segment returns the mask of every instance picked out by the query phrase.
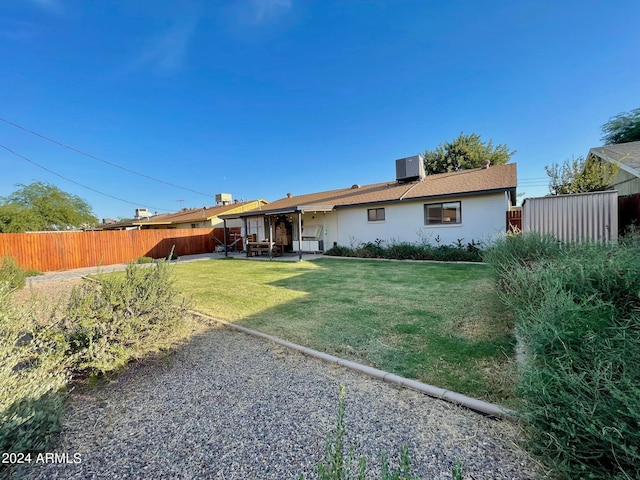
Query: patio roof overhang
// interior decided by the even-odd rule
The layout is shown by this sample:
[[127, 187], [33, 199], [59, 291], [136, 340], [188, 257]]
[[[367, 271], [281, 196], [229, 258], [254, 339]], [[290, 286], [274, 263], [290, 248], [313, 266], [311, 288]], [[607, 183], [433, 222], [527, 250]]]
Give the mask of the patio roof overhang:
[[278, 216], [296, 213], [314, 212], [329, 212], [334, 210], [334, 205], [303, 205], [299, 206], [284, 207], [278, 209], [256, 210], [232, 214], [219, 215], [219, 218], [224, 220], [254, 217]]

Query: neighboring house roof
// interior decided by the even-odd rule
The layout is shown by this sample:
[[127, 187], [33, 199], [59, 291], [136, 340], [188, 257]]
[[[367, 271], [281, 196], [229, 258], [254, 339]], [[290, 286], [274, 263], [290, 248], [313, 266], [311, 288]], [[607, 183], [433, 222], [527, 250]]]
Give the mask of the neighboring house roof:
[[596, 147], [589, 150], [588, 156], [595, 156], [603, 160], [619, 165], [620, 168], [635, 176], [640, 177], [640, 141], [632, 142]]
[[269, 203], [265, 200], [261, 199], [242, 202], [236, 202], [226, 205], [210, 206], [194, 209], [185, 209], [179, 212], [174, 213], [157, 215], [147, 218], [133, 219], [111, 224], [100, 226], [106, 229], [117, 229], [127, 227], [156, 226], [171, 225], [190, 223], [195, 223], [210, 220], [223, 214], [228, 213], [235, 213], [254, 210]]
[[181, 223], [198, 222], [211, 219], [225, 213], [230, 213], [236, 211], [252, 210], [258, 207], [257, 202], [260, 202], [260, 206], [269, 203], [264, 200], [253, 200], [244, 202], [231, 203], [227, 205], [217, 206], [206, 206], [202, 208], [192, 209], [186, 209], [176, 213], [158, 215], [150, 218], [148, 222], [143, 220], [145, 224], [153, 223], [164, 224], [172, 224]]
[[[436, 197], [458, 196], [506, 191], [513, 191], [512, 199], [515, 203], [515, 190], [517, 185], [516, 164], [505, 164], [507, 165], [492, 166], [486, 169], [480, 168], [425, 176], [424, 180], [405, 183], [393, 181], [362, 186], [356, 185], [348, 188], [288, 197], [271, 202], [267, 208], [261, 210], [261, 214], [277, 214], [298, 211], [326, 211], [351, 206], [425, 199]], [[252, 216], [248, 213], [236, 215], [224, 215], [220, 218]]]

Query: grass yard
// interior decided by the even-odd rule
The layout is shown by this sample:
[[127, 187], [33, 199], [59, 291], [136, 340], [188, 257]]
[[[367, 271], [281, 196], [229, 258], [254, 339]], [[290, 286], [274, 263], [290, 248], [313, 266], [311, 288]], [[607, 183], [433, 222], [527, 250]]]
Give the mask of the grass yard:
[[227, 259], [178, 264], [175, 270], [178, 288], [192, 297], [196, 309], [212, 316], [259, 330], [302, 345], [475, 397], [507, 405], [513, 401], [512, 387], [515, 380], [514, 350], [515, 342], [512, 332], [512, 319], [497, 297], [491, 272], [485, 265], [322, 259], [298, 263], [250, 261]]

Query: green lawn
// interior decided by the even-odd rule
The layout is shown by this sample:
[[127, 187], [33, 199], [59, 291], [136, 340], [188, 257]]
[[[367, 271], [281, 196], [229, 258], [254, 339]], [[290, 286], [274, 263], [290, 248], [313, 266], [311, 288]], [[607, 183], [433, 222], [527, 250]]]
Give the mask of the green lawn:
[[489, 269], [483, 265], [323, 259], [298, 263], [237, 260], [228, 259], [177, 264], [175, 272], [179, 288], [193, 297], [195, 308], [214, 317], [233, 322], [303, 345], [444, 388], [503, 404], [510, 404], [515, 370], [513, 361], [514, 341], [510, 316], [498, 300]]

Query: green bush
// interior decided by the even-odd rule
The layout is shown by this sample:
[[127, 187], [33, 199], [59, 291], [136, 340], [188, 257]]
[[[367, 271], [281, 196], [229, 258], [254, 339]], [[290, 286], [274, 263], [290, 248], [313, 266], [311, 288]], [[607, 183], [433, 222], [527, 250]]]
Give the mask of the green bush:
[[83, 284], [72, 291], [66, 313], [64, 330], [71, 352], [79, 355], [79, 368], [102, 372], [114, 370], [125, 365], [137, 350], [145, 350], [145, 344], [152, 345], [163, 338], [166, 331], [175, 327], [187, 313], [187, 306], [175, 288], [169, 265], [165, 262], [160, 262], [151, 268], [140, 268], [132, 264], [128, 265], [124, 276], [114, 275], [106, 277], [97, 282]]
[[426, 242], [419, 243], [399, 242], [390, 242], [387, 246], [383, 246], [383, 241], [379, 239], [373, 242], [362, 243], [354, 247], [335, 246], [324, 253], [327, 255], [366, 258], [380, 258], [402, 260], [425, 260], [448, 261], [467, 261], [478, 262], [482, 260], [481, 255], [480, 244], [474, 241], [464, 245], [461, 239], [453, 245], [440, 245], [434, 246]]
[[421, 260], [426, 258], [425, 253], [425, 246], [406, 242], [394, 242], [389, 245], [386, 252], [387, 259], [388, 258], [403, 260]]
[[636, 247], [626, 245], [610, 246], [591, 244], [560, 246], [548, 238], [528, 236], [504, 242], [489, 250], [485, 257], [495, 269], [503, 284], [502, 298], [515, 311], [517, 332], [524, 345], [525, 357], [521, 367], [521, 379], [516, 391], [523, 401], [522, 415], [527, 425], [529, 449], [552, 467], [560, 478], [640, 478], [640, 348], [640, 256]]
[[137, 264], [144, 264], [153, 263], [154, 261], [153, 257], [143, 256], [138, 258], [137, 258], [135, 262]]
[[325, 254], [331, 256], [335, 256], [354, 257], [355, 255], [355, 250], [351, 248], [342, 246], [334, 246], [325, 252]]
[[22, 289], [26, 284], [27, 272], [21, 268], [13, 257], [5, 256], [0, 259], [0, 283], [7, 283], [11, 289]]
[[358, 257], [365, 258], [384, 258], [385, 254], [385, 249], [382, 245], [383, 242], [381, 240], [377, 240], [374, 242], [368, 242], [360, 245], [356, 251]]
[[[186, 305], [179, 297], [174, 287], [168, 264], [161, 262], [151, 268], [140, 268], [129, 264], [124, 277], [117, 274], [103, 277], [99, 282], [87, 283], [73, 289], [68, 306], [54, 313], [46, 327], [35, 323], [36, 313], [12, 302], [12, 289], [8, 282], [0, 283], [0, 452], [42, 452], [51, 446], [59, 431], [66, 398], [66, 388], [72, 373], [80, 371], [99, 373], [115, 370], [124, 365], [132, 356], [144, 354], [163, 344], [168, 333], [184, 318]], [[0, 465], [0, 478], [4, 474], [7, 467]]]
[[513, 268], [517, 266], [531, 267], [542, 259], [555, 258], [559, 256], [563, 250], [563, 246], [552, 235], [542, 235], [536, 232], [528, 232], [526, 233], [510, 234], [498, 239], [488, 248], [481, 253], [482, 258], [495, 272], [500, 287], [504, 287], [507, 280], [510, 276]]
[[11, 290], [7, 284], [0, 284], [0, 452], [42, 452], [50, 445], [52, 439], [60, 429], [60, 418], [64, 407], [65, 397], [65, 387], [68, 380], [68, 374], [65, 368], [68, 362], [64, 338], [55, 328], [45, 328], [31, 325], [28, 312], [17, 308], [11, 301]]

